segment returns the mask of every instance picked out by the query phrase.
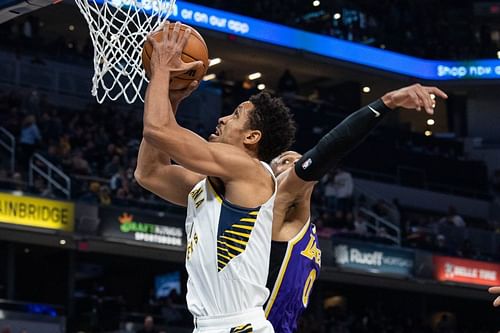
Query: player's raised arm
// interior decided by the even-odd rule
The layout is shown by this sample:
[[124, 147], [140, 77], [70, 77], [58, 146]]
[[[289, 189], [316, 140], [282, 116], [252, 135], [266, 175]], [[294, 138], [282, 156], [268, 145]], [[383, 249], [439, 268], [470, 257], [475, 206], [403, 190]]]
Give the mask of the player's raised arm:
[[345, 119], [322, 138], [315, 147], [302, 156], [302, 157], [296, 164], [294, 169], [297, 176], [304, 181], [317, 181], [329, 170], [335, 167], [338, 162], [351, 150], [364, 140], [371, 130], [375, 128], [388, 113], [392, 110], [401, 107], [409, 109], [415, 109], [419, 111], [424, 108], [428, 114], [433, 114], [435, 105], [434, 96], [438, 96], [442, 98], [447, 98], [447, 95], [436, 87], [425, 87], [418, 84], [414, 85], [390, 92], [386, 94], [380, 99], [366, 106], [355, 112]]
[[[151, 79], [146, 94], [144, 114], [144, 126], [143, 137], [146, 142], [162, 152], [167, 154], [179, 164], [196, 173], [228, 179], [235, 177], [242, 177], [248, 169], [247, 166], [251, 157], [233, 146], [221, 143], [209, 143], [194, 133], [182, 127], [176, 122], [168, 96], [169, 92], [169, 82], [171, 74], [186, 71], [203, 64], [199, 62], [185, 63], [181, 60], [182, 51], [190, 35], [190, 30], [186, 29], [184, 33], [180, 34], [180, 23], [175, 24], [174, 29], [169, 29], [168, 22], [163, 29], [162, 41], [158, 42], [152, 38], [148, 38], [153, 47], [153, 53], [151, 57]], [[248, 134], [247, 140], [249, 144], [260, 139], [260, 132], [256, 130]]]
[[[195, 184], [201, 180], [204, 176], [193, 172], [182, 167], [171, 164], [171, 160], [169, 155], [157, 149], [143, 139], [140, 145], [137, 161], [137, 166], [134, 175], [140, 185], [151, 192], [168, 201], [182, 206], [186, 206], [188, 193], [191, 191]], [[198, 86], [198, 81], [193, 81], [186, 89], [170, 92], [170, 101], [172, 106], [172, 110], [175, 116], [179, 103], [191, 94]]]
[[423, 108], [428, 114], [433, 114], [435, 105], [435, 96], [447, 99], [447, 94], [435, 87], [427, 87], [417, 84], [387, 93], [383, 97], [353, 113], [320, 139], [316, 146], [307, 152], [295, 163], [295, 167], [289, 170], [278, 178], [279, 184], [280, 199], [289, 200], [291, 203], [304, 193], [306, 189], [324, 176], [330, 170], [334, 168], [345, 155], [363, 141], [367, 136], [382, 120], [392, 110], [400, 107], [410, 109], [415, 109], [419, 111]]

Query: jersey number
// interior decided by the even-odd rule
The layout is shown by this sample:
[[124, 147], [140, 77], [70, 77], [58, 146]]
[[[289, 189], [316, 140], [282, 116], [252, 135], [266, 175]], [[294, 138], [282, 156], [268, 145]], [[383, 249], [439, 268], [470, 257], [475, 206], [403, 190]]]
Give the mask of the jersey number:
[[193, 237], [188, 243], [186, 249], [186, 259], [188, 262], [191, 258], [195, 247], [198, 242], [198, 236], [196, 232], [195, 233]]
[[314, 283], [317, 275], [316, 269], [312, 269], [306, 281], [304, 286], [302, 300], [304, 307], [307, 307], [309, 301], [309, 297]]

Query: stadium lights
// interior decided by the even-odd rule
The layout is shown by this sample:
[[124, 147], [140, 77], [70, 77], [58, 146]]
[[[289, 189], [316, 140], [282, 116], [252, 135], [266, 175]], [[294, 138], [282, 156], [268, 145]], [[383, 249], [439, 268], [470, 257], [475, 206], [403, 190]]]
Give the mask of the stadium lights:
[[435, 123], [434, 119], [428, 119], [427, 121], [427, 125], [431, 126], [435, 124]]
[[371, 89], [369, 86], [364, 86], [362, 89], [363, 93], [370, 93]]
[[260, 72], [256, 72], [254, 73], [253, 73], [248, 76], [249, 80], [255, 80], [261, 78], [261, 76], [262, 76]]
[[205, 75], [203, 78], [203, 81], [208, 81], [212, 80], [216, 78], [216, 74], [212, 73], [212, 74]]
[[320, 1], [318, 0], [314, 0], [312, 4], [313, 4], [314, 7], [318, 7], [320, 5]]
[[222, 62], [221, 58], [214, 58], [212, 59], [211, 59], [209, 63], [209, 67], [219, 64]]
[[337, 13], [334, 14], [333, 17], [335, 20], [339, 20], [341, 18], [341, 14], [337, 12]]
[[266, 85], [261, 83], [261, 85], [260, 83], [257, 87], [258, 90], [264, 90], [266, 87]]
[[432, 131], [428, 130], [427, 129], [424, 133], [425, 136], [431, 136], [432, 135]]

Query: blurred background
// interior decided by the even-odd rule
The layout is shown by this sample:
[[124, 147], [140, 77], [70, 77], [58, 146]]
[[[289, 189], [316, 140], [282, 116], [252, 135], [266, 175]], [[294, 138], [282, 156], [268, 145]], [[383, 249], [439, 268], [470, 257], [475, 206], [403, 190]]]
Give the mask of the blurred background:
[[[212, 132], [219, 117], [231, 113], [237, 104], [263, 89], [283, 97], [300, 127], [294, 149], [303, 153], [346, 116], [391, 90], [418, 82], [440, 86], [449, 96], [448, 101], [438, 101], [434, 117], [406, 109], [393, 113], [366, 140], [316, 186], [313, 198], [312, 219], [321, 235], [322, 271], [314, 287], [308, 309], [299, 324], [298, 332], [334, 333], [379, 332], [438, 333], [497, 332], [500, 327], [499, 311], [493, 308], [486, 287], [500, 283], [500, 2], [464, 1], [265, 0], [245, 1], [180, 1], [174, 17], [199, 29], [209, 46], [211, 66], [200, 88], [180, 106], [179, 123], [206, 138]], [[142, 189], [133, 178], [142, 130], [142, 102], [129, 105], [121, 101], [97, 104], [91, 94], [93, 49], [87, 25], [73, 1], [66, 0], [0, 23], [0, 333], [113, 332], [192, 332], [193, 324], [185, 302], [186, 291], [184, 209], [167, 203]], [[14, 1], [0, 1], [0, 9], [10, 7]]]

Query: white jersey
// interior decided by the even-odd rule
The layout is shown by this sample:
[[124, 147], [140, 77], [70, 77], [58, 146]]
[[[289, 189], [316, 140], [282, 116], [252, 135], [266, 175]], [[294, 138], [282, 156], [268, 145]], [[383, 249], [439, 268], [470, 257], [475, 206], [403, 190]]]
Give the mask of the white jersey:
[[[262, 206], [255, 208], [244, 208], [231, 204], [216, 192], [207, 177], [197, 184], [189, 194], [187, 210], [186, 227], [188, 242], [186, 253], [186, 268], [189, 276], [187, 284], [187, 302], [188, 308], [195, 318], [217, 316], [237, 313], [255, 308], [262, 308], [269, 295], [269, 291], [266, 287], [270, 257], [273, 209], [276, 192], [276, 181], [273, 176], [275, 186], [273, 195]], [[262, 162], [271, 175], [272, 171], [268, 165]]]

